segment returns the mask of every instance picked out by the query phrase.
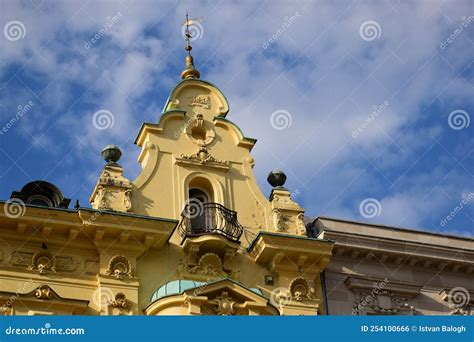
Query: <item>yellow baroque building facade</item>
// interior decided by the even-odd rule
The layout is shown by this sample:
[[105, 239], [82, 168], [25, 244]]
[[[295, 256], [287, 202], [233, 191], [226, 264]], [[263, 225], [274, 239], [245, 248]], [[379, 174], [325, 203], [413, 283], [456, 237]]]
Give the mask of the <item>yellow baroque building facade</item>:
[[[55, 185], [42, 181], [31, 182], [1, 203], [0, 218], [0, 307], [3, 315], [285, 315], [353, 314], [362, 312], [397, 314], [414, 310], [402, 301], [428, 291], [432, 301], [441, 305], [427, 313], [444, 313], [443, 306], [450, 301], [450, 290], [459, 278], [469, 294], [472, 290], [474, 245], [471, 239], [453, 238], [456, 244], [451, 244], [448, 237], [440, 238], [421, 254], [407, 253], [406, 245], [420, 243], [420, 234], [399, 232], [396, 245], [393, 238], [382, 241], [387, 236], [387, 228], [321, 219], [308, 224], [303, 210], [293, 199], [290, 190], [284, 187], [286, 177], [282, 171], [274, 170], [267, 177], [273, 188], [268, 198], [261, 192], [253, 173], [254, 160], [250, 153], [257, 140], [246, 137], [228, 117], [229, 103], [217, 87], [201, 79], [194, 65], [188, 40], [186, 64], [181, 80], [171, 92], [157, 123], [142, 124], [135, 143], [142, 149], [138, 159], [142, 169], [135, 181], [125, 178], [119, 161], [121, 154], [119, 147], [108, 144], [101, 153], [106, 163], [90, 196], [91, 208], [69, 208], [70, 202]], [[426, 268], [449, 266], [449, 279], [430, 285], [428, 290], [413, 281], [417, 263]], [[376, 279], [384, 280], [387, 273], [371, 264], [377, 258], [383, 259], [389, 269], [401, 268], [405, 273], [396, 279], [385, 280], [388, 285], [364, 301], [371, 302], [359, 308], [360, 294], [370, 294]], [[388, 305], [398, 305], [398, 310], [389, 310]], [[455, 249], [464, 253], [462, 257], [454, 253]], [[371, 252], [374, 257], [360, 259]], [[473, 302], [467, 300], [468, 311]]]
[[182, 81], [172, 90], [158, 123], [144, 123], [139, 132], [135, 143], [142, 149], [138, 159], [143, 170], [134, 181], [124, 178], [122, 166], [118, 163], [121, 153], [117, 146], [105, 146], [102, 155], [106, 163], [90, 198], [92, 208], [69, 209], [69, 202], [53, 184], [40, 181], [30, 183], [1, 205], [1, 238], [0, 302], [3, 314], [166, 315], [193, 315], [210, 314], [233, 315], [315, 315], [323, 311], [321, 272], [329, 261], [334, 241], [307, 237], [303, 210], [292, 198], [290, 191], [283, 186], [287, 176], [277, 169], [268, 176], [274, 187], [269, 199], [262, 193], [253, 174], [254, 160], [250, 153], [256, 140], [244, 136], [238, 127], [227, 118], [229, 104], [219, 88], [199, 78], [199, 73], [194, 67], [189, 47]]

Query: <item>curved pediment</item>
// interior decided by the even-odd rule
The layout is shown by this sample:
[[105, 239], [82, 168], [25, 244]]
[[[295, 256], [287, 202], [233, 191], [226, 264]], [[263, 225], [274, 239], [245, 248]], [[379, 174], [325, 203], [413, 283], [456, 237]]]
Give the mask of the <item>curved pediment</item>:
[[227, 100], [221, 91], [217, 87], [210, 83], [199, 79], [185, 79], [179, 83], [171, 92], [169, 97], [162, 112], [164, 114], [170, 111], [179, 110], [188, 112], [190, 111], [202, 114], [209, 120], [215, 117], [225, 117], [229, 110], [229, 106]]

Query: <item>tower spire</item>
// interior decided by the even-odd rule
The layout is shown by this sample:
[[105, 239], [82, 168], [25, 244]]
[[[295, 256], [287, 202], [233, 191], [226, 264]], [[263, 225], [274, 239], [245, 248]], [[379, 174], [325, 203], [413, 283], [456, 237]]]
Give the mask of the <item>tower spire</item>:
[[186, 14], [186, 20], [184, 24], [186, 25], [184, 33], [185, 38], [186, 42], [185, 50], [187, 51], [186, 58], [186, 65], [185, 63], [186, 68], [181, 72], [182, 79], [193, 78], [199, 78], [200, 74], [198, 70], [194, 67], [194, 61], [191, 52], [192, 48], [190, 43], [192, 36], [189, 27], [195, 22], [199, 22], [202, 18], [189, 19], [187, 11]]

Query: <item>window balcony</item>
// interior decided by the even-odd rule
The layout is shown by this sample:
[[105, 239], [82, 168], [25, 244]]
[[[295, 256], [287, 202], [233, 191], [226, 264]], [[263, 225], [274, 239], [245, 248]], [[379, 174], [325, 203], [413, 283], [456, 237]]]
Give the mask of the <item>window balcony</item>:
[[243, 228], [237, 220], [237, 212], [231, 210], [217, 203], [201, 203], [196, 201], [192, 201], [186, 205], [181, 215], [182, 217], [178, 227], [179, 234], [184, 240], [189, 237], [196, 237], [206, 235], [221, 235], [233, 242], [239, 242], [241, 236], [243, 232]]

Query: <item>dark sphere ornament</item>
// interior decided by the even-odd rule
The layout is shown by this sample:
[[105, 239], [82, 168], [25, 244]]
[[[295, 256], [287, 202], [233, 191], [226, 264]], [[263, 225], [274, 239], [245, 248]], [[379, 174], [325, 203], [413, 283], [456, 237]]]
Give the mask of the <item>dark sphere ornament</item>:
[[283, 171], [278, 169], [273, 169], [269, 174], [267, 178], [268, 183], [274, 187], [281, 187], [285, 184], [287, 177]]
[[120, 158], [122, 154], [121, 150], [117, 146], [113, 145], [108, 145], [106, 146], [105, 146], [101, 153], [102, 157], [107, 163], [107, 165], [117, 165], [117, 162]]

